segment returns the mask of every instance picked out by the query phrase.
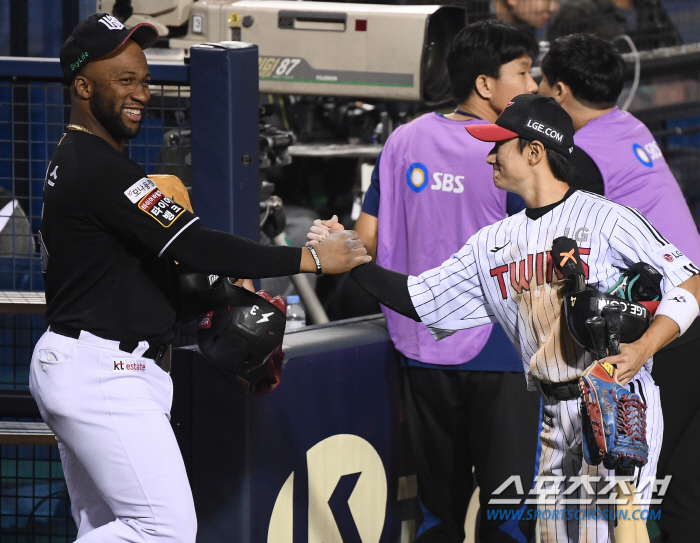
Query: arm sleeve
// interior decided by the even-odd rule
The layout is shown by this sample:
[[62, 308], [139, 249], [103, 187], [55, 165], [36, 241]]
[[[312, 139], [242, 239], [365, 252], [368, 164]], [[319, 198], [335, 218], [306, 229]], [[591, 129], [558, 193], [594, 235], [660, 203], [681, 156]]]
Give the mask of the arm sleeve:
[[251, 279], [292, 275], [299, 273], [303, 248], [292, 247], [268, 246], [237, 236], [223, 232], [205, 228], [198, 221], [172, 240], [165, 250], [165, 254], [193, 271], [211, 273], [217, 275]]
[[408, 276], [400, 273], [383, 268], [373, 263], [369, 263], [355, 268], [350, 272], [350, 277], [382, 304], [400, 314], [420, 323], [420, 318], [416, 312], [409, 293], [407, 284]]
[[362, 211], [377, 218], [379, 213], [380, 193], [379, 172], [379, 168], [381, 156], [381, 152], [377, 158], [371, 177], [371, 183], [365, 195], [362, 207]]
[[573, 175], [569, 185], [573, 188], [579, 190], [583, 190], [603, 196], [605, 191], [604, 182], [602, 175], [596, 163], [585, 151], [574, 145], [574, 149], [569, 159], [570, 163], [573, 167]]
[[408, 280], [408, 288], [415, 308], [422, 321], [430, 330], [434, 338], [439, 340], [452, 334], [459, 330], [496, 322], [493, 312], [488, 303], [481, 284], [473, 246], [476, 237], [472, 237], [463, 248], [440, 266], [415, 277], [411, 275]]
[[666, 240], [636, 209], [622, 207], [610, 237], [610, 244], [621, 260], [624, 267], [628, 267], [638, 262], [646, 262], [658, 269], [663, 276], [661, 288], [664, 293], [679, 285], [700, 271], [692, 262], [671, 243]]

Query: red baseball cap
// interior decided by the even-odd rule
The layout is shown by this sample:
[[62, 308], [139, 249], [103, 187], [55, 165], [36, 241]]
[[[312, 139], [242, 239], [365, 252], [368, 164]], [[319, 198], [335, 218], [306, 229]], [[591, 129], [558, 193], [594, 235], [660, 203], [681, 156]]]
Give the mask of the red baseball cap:
[[515, 97], [504, 109], [494, 124], [488, 124], [474, 125], [465, 127], [470, 134], [481, 141], [494, 142], [502, 141], [518, 137], [540, 141], [545, 147], [553, 150], [568, 158], [573, 151], [575, 130], [570, 116], [554, 99], [533, 94], [523, 94]]

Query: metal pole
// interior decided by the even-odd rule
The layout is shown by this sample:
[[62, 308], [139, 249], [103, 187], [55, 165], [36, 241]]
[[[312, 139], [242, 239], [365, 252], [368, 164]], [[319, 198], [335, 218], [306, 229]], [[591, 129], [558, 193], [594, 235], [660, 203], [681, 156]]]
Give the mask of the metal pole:
[[10, 0], [9, 8], [10, 28], [10, 56], [28, 56], [28, 5], [26, 0]]
[[80, 21], [80, 4], [79, 0], [62, 0], [62, 41], [65, 42], [71, 34], [74, 29]]

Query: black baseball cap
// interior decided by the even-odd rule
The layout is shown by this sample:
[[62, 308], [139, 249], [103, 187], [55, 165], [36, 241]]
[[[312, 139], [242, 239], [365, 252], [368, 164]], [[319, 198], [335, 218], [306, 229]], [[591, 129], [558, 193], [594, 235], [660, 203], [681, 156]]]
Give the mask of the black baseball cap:
[[515, 97], [504, 109], [494, 124], [487, 124], [467, 126], [466, 130], [473, 136], [481, 141], [496, 142], [519, 137], [529, 140], [536, 140], [541, 142], [545, 147], [557, 152], [568, 158], [573, 152], [575, 132], [571, 118], [565, 110], [552, 98], [531, 94], [523, 94]]
[[102, 12], [98, 12], [91, 15], [79, 23], [63, 45], [60, 52], [60, 62], [64, 77], [64, 82], [69, 85], [76, 75], [90, 62], [98, 60], [112, 53], [121, 47], [130, 39], [134, 41], [143, 49], [150, 47], [156, 43], [159, 37], [156, 27], [147, 23], [142, 23], [130, 28], [125, 27], [120, 21], [111, 15]]

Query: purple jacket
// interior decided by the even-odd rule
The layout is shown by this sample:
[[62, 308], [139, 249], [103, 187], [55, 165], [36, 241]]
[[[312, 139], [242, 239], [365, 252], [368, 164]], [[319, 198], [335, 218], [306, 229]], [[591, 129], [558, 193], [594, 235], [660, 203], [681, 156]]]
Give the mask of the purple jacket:
[[[405, 274], [416, 275], [437, 266], [459, 251], [467, 240], [480, 229], [506, 217], [506, 192], [498, 189], [493, 184], [492, 167], [486, 163], [486, 156], [494, 144], [478, 141], [466, 132], [465, 127], [470, 124], [484, 124], [485, 121], [474, 120], [461, 122], [449, 120], [431, 112], [397, 129], [389, 138], [382, 152], [379, 168], [381, 195], [379, 206], [377, 264]], [[481, 351], [491, 332], [492, 324], [461, 332], [439, 342], [434, 341], [426, 327], [394, 312], [383, 308], [391, 338], [398, 350], [408, 358], [439, 365], [456, 365], [471, 360]]]
[[694, 263], [700, 263], [700, 236], [682, 193], [665, 160], [653, 136], [643, 123], [630, 114], [616, 109], [590, 121], [574, 135], [575, 144], [588, 154], [598, 167], [604, 182], [604, 196], [613, 201], [639, 210], [661, 234], [679, 249]]

